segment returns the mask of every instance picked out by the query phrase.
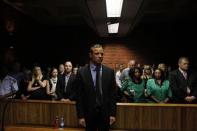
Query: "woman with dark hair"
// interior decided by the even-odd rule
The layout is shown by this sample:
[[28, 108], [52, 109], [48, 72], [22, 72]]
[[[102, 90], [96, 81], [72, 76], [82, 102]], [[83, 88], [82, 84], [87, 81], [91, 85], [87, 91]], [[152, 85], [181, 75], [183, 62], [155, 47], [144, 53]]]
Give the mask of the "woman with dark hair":
[[122, 88], [121, 88], [124, 93], [124, 94], [129, 101], [132, 102], [146, 102], [145, 99], [144, 92], [145, 88], [145, 84], [144, 80], [141, 79], [142, 71], [139, 67], [135, 67], [131, 69], [130, 69], [129, 73], [129, 77], [124, 80], [122, 84]]
[[150, 97], [150, 101], [149, 102], [161, 103], [165, 103], [169, 102], [170, 98], [172, 97], [172, 93], [169, 85], [169, 81], [165, 78], [165, 76], [164, 72], [160, 69], [156, 69], [154, 72], [153, 77], [153, 79], [149, 79], [147, 82], [147, 93]]
[[56, 100], [57, 100], [56, 88], [58, 80], [58, 69], [56, 68], [52, 68], [49, 73], [49, 79], [47, 83], [46, 90], [47, 94], [49, 97], [49, 99]]
[[168, 79], [169, 72], [168, 71], [168, 66], [164, 63], [159, 63], [158, 66], [158, 68], [162, 70], [164, 73], [165, 78]]

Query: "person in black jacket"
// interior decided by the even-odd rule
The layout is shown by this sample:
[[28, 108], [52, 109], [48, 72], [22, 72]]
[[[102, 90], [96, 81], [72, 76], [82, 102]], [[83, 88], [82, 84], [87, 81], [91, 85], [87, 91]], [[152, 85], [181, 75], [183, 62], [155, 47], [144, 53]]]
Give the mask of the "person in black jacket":
[[170, 86], [172, 89], [172, 98], [174, 103], [196, 103], [197, 93], [197, 83], [196, 74], [193, 72], [189, 71], [189, 59], [186, 57], [180, 57], [178, 63], [179, 68], [171, 72], [169, 76]]
[[72, 72], [72, 63], [70, 61], [66, 61], [68, 62], [65, 62], [64, 67], [65, 65], [65, 69], [64, 74], [59, 76], [56, 89], [56, 93], [58, 97], [59, 100], [67, 102], [65, 101], [71, 101], [75, 100], [75, 93], [74, 86], [75, 76]]
[[104, 52], [102, 46], [98, 44], [94, 44], [90, 49], [89, 56], [90, 57], [90, 61], [88, 65], [81, 68], [79, 70], [76, 77], [77, 92], [77, 114], [79, 119], [79, 123], [80, 125], [85, 127], [87, 131], [108, 131], [111, 124], [115, 122], [116, 106], [115, 80], [114, 71], [106, 66], [102, 65], [103, 58], [103, 54]]

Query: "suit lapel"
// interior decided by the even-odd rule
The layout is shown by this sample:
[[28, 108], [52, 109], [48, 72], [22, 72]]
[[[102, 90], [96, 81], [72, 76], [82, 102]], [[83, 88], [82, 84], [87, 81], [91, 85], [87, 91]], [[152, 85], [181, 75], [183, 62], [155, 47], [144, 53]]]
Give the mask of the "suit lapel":
[[102, 90], [104, 90], [105, 85], [105, 81], [106, 81], [108, 76], [105, 66], [102, 65]]
[[178, 70], [177, 73], [178, 71], [178, 75], [180, 78], [181, 79], [185, 81], [187, 81], [181, 72]]
[[67, 85], [66, 88], [68, 92], [70, 89], [70, 85], [72, 82], [73, 77], [72, 72], [67, 82]]
[[71, 74], [68, 80], [67, 85], [67, 86], [73, 81], [73, 77], [74, 77], [72, 73]]
[[91, 88], [95, 87], [94, 86], [94, 84], [91, 73], [90, 66], [88, 66], [90, 65], [86, 66], [86, 71], [84, 72], [88, 72], [84, 74], [87, 75], [85, 77], [88, 83], [90, 83]]
[[188, 82], [187, 78], [186, 80], [185, 78], [181, 72], [180, 71], [180, 70], [177, 71], [179, 78], [180, 79], [182, 84], [186, 86], [183, 86], [185, 92], [187, 92], [187, 87], [186, 89]]
[[61, 88], [62, 86], [62, 92], [64, 92], [66, 87], [65, 86], [65, 74], [64, 73], [61, 77], [62, 81], [61, 85], [62, 84]]

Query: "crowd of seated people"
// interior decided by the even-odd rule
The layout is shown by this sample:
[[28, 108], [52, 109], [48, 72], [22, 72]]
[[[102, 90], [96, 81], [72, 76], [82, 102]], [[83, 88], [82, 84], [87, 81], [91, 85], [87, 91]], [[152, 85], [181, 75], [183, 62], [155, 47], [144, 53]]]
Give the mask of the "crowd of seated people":
[[73, 84], [74, 82], [76, 73], [78, 68], [77, 68], [73, 71], [72, 63], [70, 61], [66, 61], [65, 64], [60, 64], [58, 69], [56, 68], [47, 68], [47, 71], [43, 71], [40, 65], [36, 63], [33, 67], [32, 71], [28, 69], [24, 68], [22, 71], [19, 69], [18, 62], [13, 64], [11, 69], [10, 69], [5, 73], [4, 74], [2, 70], [1, 76], [0, 83], [0, 98], [13, 98], [25, 100], [29, 99], [46, 100], [55, 100], [68, 101], [75, 100], [75, 93]]
[[170, 70], [165, 63], [160, 63], [157, 67], [153, 67], [150, 65], [145, 65], [142, 67], [137, 66], [135, 60], [130, 60], [128, 64], [128, 67], [126, 68], [122, 71], [118, 70], [118, 74], [116, 74], [116, 82], [117, 88], [122, 92], [118, 92], [118, 102], [122, 102], [127, 101], [125, 102], [150, 103], [197, 103], [197, 74], [194, 70], [190, 70], [189, 67], [189, 59], [186, 57], [180, 57], [178, 61], [178, 69], [177, 69], [173, 71]]
[[[189, 69], [189, 59], [186, 57], [181, 57], [178, 61], [178, 67], [175, 71], [170, 71], [165, 63], [161, 63], [156, 67], [152, 67], [151, 65], [147, 65], [141, 66], [140, 64], [136, 64], [136, 60], [130, 60], [128, 63], [128, 67], [124, 69], [124, 64], [119, 64], [115, 75], [117, 91], [117, 102], [147, 103], [197, 103], [197, 76], [195, 72]], [[77, 97], [76, 94], [75, 81], [75, 77], [77, 73], [78, 67], [74, 67], [70, 61], [66, 61], [64, 64], [60, 64], [58, 68], [48, 68], [45, 73], [38, 64], [34, 65], [32, 72], [31, 70], [25, 69], [22, 71], [19, 70], [21, 64], [17, 63], [13, 64], [13, 68], [8, 73], [3, 76], [1, 74], [0, 89], [0, 98], [10, 97], [11, 96], [17, 99], [27, 100], [28, 99], [48, 100], [67, 101], [75, 101]]]

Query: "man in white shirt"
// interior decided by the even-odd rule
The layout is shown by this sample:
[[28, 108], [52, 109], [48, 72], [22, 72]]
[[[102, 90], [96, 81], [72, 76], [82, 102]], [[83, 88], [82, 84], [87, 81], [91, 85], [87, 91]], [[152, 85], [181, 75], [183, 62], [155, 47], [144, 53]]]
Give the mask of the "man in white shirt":
[[130, 60], [128, 64], [128, 67], [123, 70], [120, 76], [120, 81], [122, 82], [125, 78], [129, 77], [129, 71], [130, 69], [135, 67], [136, 65], [136, 61], [134, 60]]
[[117, 90], [117, 101], [121, 101], [122, 95], [121, 89], [122, 85], [121, 87], [121, 82], [120, 77], [122, 72], [124, 68], [124, 65], [122, 64], [117, 65], [120, 66], [117, 68], [119, 68], [115, 75], [116, 82]]
[[17, 90], [18, 92], [18, 87], [17, 80], [11, 76], [10, 75], [6, 75], [4, 79], [1, 81], [0, 86], [0, 98], [4, 98], [11, 97]]

